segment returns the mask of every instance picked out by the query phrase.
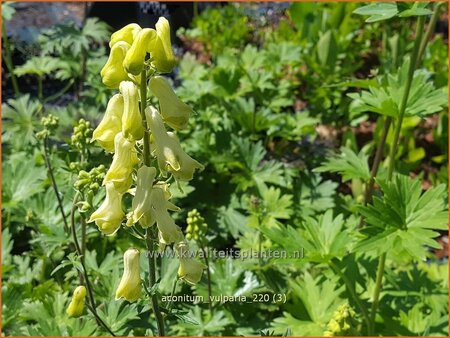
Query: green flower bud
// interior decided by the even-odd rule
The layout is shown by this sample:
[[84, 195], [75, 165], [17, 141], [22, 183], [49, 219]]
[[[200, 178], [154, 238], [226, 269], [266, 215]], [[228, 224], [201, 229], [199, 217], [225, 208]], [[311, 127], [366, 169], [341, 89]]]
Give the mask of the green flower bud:
[[124, 104], [124, 108], [122, 118], [122, 132], [124, 137], [130, 140], [137, 140], [142, 139], [144, 134], [144, 130], [140, 113], [139, 108], [139, 92], [137, 86], [133, 82], [129, 81], [123, 81], [120, 85], [119, 90], [123, 96]]
[[72, 299], [67, 309], [66, 310], [67, 315], [70, 317], [75, 317], [75, 318], [79, 317], [83, 314], [84, 306], [84, 301], [86, 294], [86, 288], [83, 286], [78, 286], [74, 291]]
[[107, 235], [113, 235], [119, 228], [124, 217], [124, 213], [122, 209], [122, 194], [118, 192], [115, 188], [113, 183], [106, 183], [106, 198], [97, 210], [93, 213], [88, 221], [88, 223], [96, 221], [95, 222], [100, 231]]
[[177, 130], [183, 129], [187, 126], [190, 115], [193, 111], [190, 107], [179, 99], [173, 90], [167, 79], [161, 76], [153, 76], [149, 82], [149, 88], [159, 100], [161, 112], [164, 122], [174, 129]]
[[188, 181], [192, 179], [196, 169], [203, 170], [203, 166], [184, 152], [175, 134], [166, 131], [160, 115], [156, 109], [150, 106], [146, 111], [147, 116], [147, 120], [154, 138], [154, 144], [159, 168], [163, 174], [168, 171], [173, 174], [174, 178], [181, 181]]
[[155, 26], [157, 34], [157, 38], [151, 50], [150, 49], [152, 60], [153, 58], [152, 64], [157, 70], [160, 73], [166, 73], [171, 72], [176, 64], [176, 60], [172, 49], [170, 33], [170, 26], [168, 20], [161, 16]]
[[109, 44], [110, 48], [111, 48], [117, 43], [120, 41], [126, 42], [130, 45], [132, 44], [134, 39], [136, 36], [142, 29], [139, 25], [135, 23], [132, 23], [125, 26], [111, 35], [111, 38]]
[[124, 253], [124, 271], [120, 282], [115, 295], [116, 300], [123, 298], [130, 302], [136, 301], [141, 295], [141, 289], [140, 266], [140, 253], [137, 249], [131, 248]]
[[92, 141], [95, 140], [99, 142], [100, 146], [109, 152], [114, 152], [114, 139], [117, 134], [122, 130], [122, 116], [124, 109], [124, 103], [123, 96], [119, 94], [115, 94], [109, 101], [103, 119], [94, 131]]
[[109, 57], [101, 72], [102, 81], [105, 86], [112, 89], [117, 89], [122, 81], [125, 81], [129, 79], [129, 77], [123, 66], [123, 62], [127, 53], [130, 48], [129, 44], [123, 41], [119, 41], [112, 46]]
[[155, 40], [157, 36], [156, 30], [148, 28], [144, 28], [138, 33], [133, 42], [130, 49], [129, 49], [123, 62], [123, 66], [128, 73], [135, 75], [139, 75], [142, 71], [144, 67], [145, 58], [147, 51], [149, 51]]

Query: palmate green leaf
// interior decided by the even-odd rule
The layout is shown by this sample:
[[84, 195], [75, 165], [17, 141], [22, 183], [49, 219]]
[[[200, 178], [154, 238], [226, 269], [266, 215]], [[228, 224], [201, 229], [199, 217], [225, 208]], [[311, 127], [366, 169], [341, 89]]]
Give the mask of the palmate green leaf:
[[337, 278], [325, 279], [320, 275], [314, 278], [308, 272], [303, 276], [289, 282], [291, 293], [289, 299], [296, 301], [301, 301], [307, 313], [303, 313], [299, 314], [299, 318], [294, 317], [294, 315], [285, 312], [282, 317], [276, 318], [272, 326], [278, 334], [282, 334], [287, 328], [290, 328], [293, 336], [322, 336], [327, 324], [332, 317], [333, 313], [342, 301], [340, 296], [344, 290], [345, 286], [337, 287]]
[[4, 21], [8, 21], [11, 20], [12, 17], [16, 11], [13, 3], [6, 2], [2, 2], [1, 5], [1, 7], [2, 17]]
[[2, 142], [9, 143], [16, 149], [22, 149], [28, 145], [34, 145], [36, 142], [34, 135], [35, 128], [38, 122], [33, 118], [40, 108], [39, 102], [30, 98], [29, 93], [16, 99], [10, 99], [5, 103], [2, 104], [2, 121], [3, 125], [2, 130]]
[[335, 206], [334, 198], [338, 184], [338, 183], [328, 180], [322, 181], [320, 175], [312, 173], [311, 175], [305, 176], [302, 177], [302, 182], [301, 189], [298, 193], [298, 198], [300, 202], [300, 216], [303, 218], [322, 212]]
[[61, 68], [61, 63], [60, 59], [56, 57], [46, 56], [35, 56], [30, 59], [24, 64], [15, 68], [14, 72], [17, 76], [30, 75], [35, 75], [39, 77], [42, 77], [51, 73], [55, 72]]
[[[387, 81], [383, 81], [382, 77], [377, 78], [380, 86], [376, 87], [370, 86], [368, 91], [363, 91], [360, 93], [351, 93], [347, 95], [353, 99], [350, 108], [351, 113], [356, 114], [364, 112], [374, 112], [383, 115], [394, 117], [398, 116], [404, 91], [406, 86], [407, 76], [409, 65], [409, 59], [399, 68], [397, 75], [388, 75]], [[416, 70], [413, 78], [405, 112], [405, 116], [418, 116], [423, 117], [443, 110], [448, 104], [448, 97], [447, 88], [443, 88], [435, 89], [433, 84], [429, 79], [431, 75], [424, 70]]]
[[427, 252], [427, 247], [439, 248], [441, 246], [433, 239], [440, 234], [434, 230], [447, 230], [448, 213], [445, 201], [445, 186], [441, 185], [431, 188], [423, 194], [420, 180], [411, 180], [408, 176], [396, 175], [392, 182], [379, 181], [384, 197], [374, 197], [373, 204], [365, 207], [361, 205], [359, 209], [369, 227], [362, 232], [367, 236], [354, 249], [363, 252], [381, 254], [389, 251], [395, 256], [399, 257], [407, 255], [417, 260], [425, 259]]
[[366, 180], [370, 179], [370, 172], [368, 164], [368, 156], [361, 150], [358, 155], [351, 148], [341, 147], [341, 153], [334, 156], [329, 159], [319, 167], [313, 170], [316, 172], [336, 172], [342, 175], [344, 181], [348, 181], [354, 179], [359, 179]]
[[187, 336], [204, 336], [219, 335], [224, 332], [227, 326], [234, 322], [227, 316], [224, 311], [216, 311], [211, 315], [209, 311], [202, 310], [199, 306], [195, 306], [182, 318], [183, 322], [178, 322], [175, 326], [176, 335]]

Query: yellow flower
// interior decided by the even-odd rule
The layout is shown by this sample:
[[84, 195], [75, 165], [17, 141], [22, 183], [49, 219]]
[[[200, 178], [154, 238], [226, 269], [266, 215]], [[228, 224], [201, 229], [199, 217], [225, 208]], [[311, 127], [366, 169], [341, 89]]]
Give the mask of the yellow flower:
[[100, 231], [106, 235], [111, 235], [115, 233], [119, 228], [124, 217], [124, 213], [122, 209], [122, 194], [118, 192], [115, 188], [113, 183], [106, 183], [106, 198], [100, 206], [91, 216], [87, 223], [96, 221], [95, 222], [98, 227]]
[[157, 34], [157, 39], [151, 50], [152, 64], [157, 70], [160, 73], [166, 73], [171, 72], [176, 64], [176, 60], [174, 56], [171, 43], [170, 30], [170, 26], [168, 20], [161, 16], [155, 26]]
[[74, 291], [71, 301], [69, 304], [68, 308], [66, 310], [67, 315], [70, 317], [75, 317], [75, 318], [79, 317], [83, 314], [84, 306], [84, 301], [86, 294], [86, 288], [83, 286], [78, 286]]
[[143, 69], [146, 53], [151, 50], [152, 46], [153, 46], [157, 36], [157, 32], [153, 29], [148, 28], [144, 28], [137, 34], [131, 46], [127, 53], [123, 63], [124, 68], [130, 73], [134, 75], [137, 75], [141, 73]]
[[190, 115], [193, 110], [179, 99], [173, 90], [167, 79], [161, 76], [155, 76], [150, 79], [149, 84], [149, 88], [159, 100], [161, 112], [164, 122], [174, 129], [179, 130], [184, 128], [187, 126]]
[[202, 276], [203, 270], [207, 267], [195, 259], [189, 256], [189, 252], [187, 244], [184, 242], [180, 242], [177, 246], [178, 253], [180, 261], [180, 265], [178, 271], [178, 275], [181, 279], [190, 284], [195, 284], [199, 282]]
[[130, 46], [127, 42], [119, 41], [112, 48], [108, 59], [101, 71], [101, 75], [103, 84], [107, 87], [113, 89], [117, 89], [122, 81], [128, 80], [129, 77], [123, 66], [123, 62], [127, 53], [130, 48]]
[[152, 190], [153, 182], [156, 176], [156, 169], [153, 167], [148, 167], [144, 165], [137, 172], [136, 187], [136, 191], [132, 203], [132, 210], [128, 223], [126, 224], [130, 226], [135, 223], [138, 222], [145, 213], [151, 212], [151, 194]]
[[130, 45], [132, 44], [134, 39], [136, 36], [142, 29], [139, 25], [135, 23], [132, 23], [125, 26], [111, 35], [111, 38], [109, 44], [110, 48], [112, 48], [117, 42], [122, 41], [126, 42]]
[[93, 133], [93, 140], [97, 140], [104, 149], [109, 152], [114, 152], [114, 137], [122, 130], [121, 120], [124, 107], [123, 102], [123, 98], [121, 94], [116, 94], [109, 100], [104, 117]]
[[152, 134], [154, 147], [153, 147], [156, 154], [160, 170], [164, 173], [168, 171], [173, 174], [174, 178], [181, 181], [187, 181], [191, 180], [196, 169], [203, 170], [203, 166], [184, 152], [177, 137], [174, 133], [167, 132], [164, 126], [161, 116], [155, 108], [150, 106], [146, 109], [147, 118]]
[[115, 137], [114, 143], [115, 145], [115, 152], [111, 166], [105, 176], [103, 183], [104, 184], [111, 182], [113, 183], [115, 188], [119, 193], [123, 193], [128, 190], [132, 182], [131, 174], [135, 165], [140, 163], [134, 148], [135, 142], [131, 142], [124, 138], [120, 131]]
[[140, 254], [138, 250], [133, 248], [129, 248], [124, 254], [124, 271], [120, 282], [115, 295], [116, 300], [123, 298], [130, 302], [134, 302], [140, 297], [141, 293], [140, 263]]
[[122, 132], [124, 137], [130, 140], [138, 140], [142, 138], [144, 133], [143, 125], [142, 120], [139, 109], [139, 101], [138, 88], [133, 82], [129, 81], [124, 81], [120, 83], [119, 90], [123, 96], [124, 102], [124, 109], [122, 117]]

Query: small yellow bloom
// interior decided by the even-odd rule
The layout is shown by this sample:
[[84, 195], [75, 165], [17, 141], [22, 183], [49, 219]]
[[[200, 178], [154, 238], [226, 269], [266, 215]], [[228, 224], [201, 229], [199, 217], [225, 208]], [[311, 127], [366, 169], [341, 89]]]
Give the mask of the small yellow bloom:
[[138, 88], [133, 82], [129, 81], [124, 81], [120, 83], [119, 90], [123, 96], [124, 102], [124, 109], [122, 117], [122, 132], [124, 137], [130, 140], [138, 140], [142, 138], [144, 133], [143, 125], [142, 120], [139, 109], [139, 99]]
[[156, 40], [157, 34], [155, 30], [148, 28], [144, 28], [138, 33], [133, 42], [130, 49], [129, 49], [123, 62], [124, 67], [130, 74], [137, 75], [141, 73], [143, 69], [146, 54], [152, 47], [152, 46]]
[[184, 128], [187, 126], [190, 115], [193, 111], [189, 106], [181, 101], [176, 95], [167, 79], [161, 76], [155, 76], [150, 79], [149, 84], [149, 88], [159, 100], [161, 112], [164, 122], [174, 129], [179, 130]]
[[78, 286], [74, 291], [71, 301], [67, 309], [66, 310], [67, 315], [70, 317], [75, 317], [75, 318], [79, 317], [83, 314], [84, 306], [84, 301], [86, 294], [86, 288], [83, 286]]
[[108, 59], [101, 71], [101, 75], [103, 84], [107, 87], [113, 89], [117, 89], [122, 81], [128, 80], [129, 77], [123, 66], [123, 62], [127, 53], [130, 48], [130, 46], [127, 42], [119, 41], [112, 48]]
[[181, 279], [190, 284], [195, 284], [199, 282], [202, 276], [203, 270], [207, 267], [195, 259], [189, 256], [188, 245], [184, 242], [180, 242], [177, 246], [178, 253], [180, 261], [180, 265], [178, 271], [178, 275]]
[[98, 141], [101, 146], [108, 152], [114, 152], [114, 139], [117, 134], [121, 131], [122, 127], [122, 123], [121, 121], [124, 107], [122, 95], [116, 94], [109, 100], [104, 117], [93, 133], [93, 140]]
[[174, 133], [167, 132], [164, 126], [161, 116], [155, 108], [150, 106], [146, 109], [147, 118], [153, 139], [154, 148], [157, 158], [159, 167], [162, 173], [168, 172], [172, 173], [175, 179], [181, 181], [188, 181], [192, 179], [196, 169], [203, 170], [204, 166], [185, 153], [181, 147], [179, 140]]
[[106, 235], [113, 235], [119, 228], [124, 217], [124, 213], [122, 209], [122, 194], [118, 192], [115, 188], [113, 183], [106, 183], [106, 195], [105, 199], [98, 209], [92, 214], [88, 222], [95, 222], [98, 227], [100, 231]]
[[157, 34], [157, 39], [151, 50], [152, 64], [157, 70], [160, 73], [166, 73], [171, 72], [176, 64], [176, 60], [172, 49], [170, 33], [170, 26], [168, 20], [161, 16], [155, 26]]
[[136, 301], [141, 295], [141, 289], [140, 266], [140, 253], [137, 249], [131, 248], [124, 253], [124, 270], [123, 275], [120, 282], [115, 295], [116, 300], [123, 298], [130, 302]]
[[128, 190], [132, 182], [131, 174], [135, 165], [139, 164], [139, 159], [134, 148], [135, 142], [131, 142], [124, 138], [120, 131], [115, 137], [115, 152], [111, 166], [105, 176], [103, 183], [104, 185], [110, 182], [113, 183], [115, 188], [119, 193], [123, 193]]
[[112, 48], [117, 42], [122, 41], [126, 42], [130, 45], [132, 44], [134, 39], [136, 36], [142, 29], [139, 25], [135, 23], [132, 23], [125, 26], [111, 35], [111, 38], [109, 44], [110, 48]]
[[139, 221], [144, 214], [151, 212], [152, 205], [151, 204], [151, 197], [153, 182], [156, 176], [156, 168], [152, 167], [148, 167], [144, 165], [137, 172], [136, 186], [136, 190], [135, 195], [132, 202], [132, 211], [130, 216], [127, 225], [133, 224]]

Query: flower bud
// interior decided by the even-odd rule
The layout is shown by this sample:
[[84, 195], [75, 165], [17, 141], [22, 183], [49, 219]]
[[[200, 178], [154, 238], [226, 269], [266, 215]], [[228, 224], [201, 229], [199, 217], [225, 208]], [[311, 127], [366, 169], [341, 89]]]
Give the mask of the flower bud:
[[115, 299], [117, 300], [123, 298], [130, 302], [134, 302], [140, 297], [141, 293], [140, 263], [140, 253], [137, 249], [131, 248], [124, 253], [124, 271], [120, 282], [118, 287], [116, 291]]
[[104, 117], [100, 123], [94, 131], [92, 140], [96, 140], [106, 151], [110, 152], [114, 152], [114, 139], [117, 134], [121, 131], [122, 127], [122, 116], [124, 108], [124, 103], [123, 96], [119, 94], [116, 94], [109, 100]]
[[204, 270], [206, 266], [188, 255], [188, 248], [186, 242], [179, 242], [177, 248], [180, 261], [180, 265], [178, 271], [178, 275], [181, 279], [190, 284], [195, 284], [199, 282], [202, 276]]
[[84, 306], [84, 301], [86, 294], [86, 288], [83, 286], [78, 286], [74, 291], [71, 302], [70, 302], [68, 307], [66, 310], [67, 315], [70, 317], [75, 317], [75, 318], [79, 317], [83, 314]]
[[139, 103], [138, 88], [133, 82], [129, 81], [123, 81], [120, 85], [119, 90], [123, 96], [124, 102], [124, 108], [122, 118], [122, 132], [124, 137], [130, 140], [138, 140], [142, 138], [144, 133], [143, 125], [142, 120], [139, 109]]
[[171, 72], [176, 64], [176, 60], [172, 49], [170, 33], [170, 26], [168, 20], [161, 16], [155, 26], [157, 34], [157, 38], [151, 50], [150, 49], [152, 60], [153, 58], [152, 64], [157, 70], [160, 73], [166, 73]]
[[173, 90], [167, 79], [161, 76], [155, 76], [150, 79], [149, 84], [149, 88], [159, 100], [161, 112], [164, 122], [174, 129], [179, 130], [184, 128], [187, 126], [190, 115], [193, 110], [179, 99]]
[[124, 215], [121, 202], [122, 196], [115, 188], [113, 183], [106, 183], [106, 195], [105, 199], [98, 209], [92, 214], [88, 222], [95, 222], [98, 227], [100, 231], [106, 235], [111, 235], [115, 233], [119, 228], [121, 224]]
[[118, 41], [111, 49], [110, 54], [108, 59], [101, 71], [101, 75], [103, 84], [107, 87], [113, 89], [117, 89], [122, 81], [128, 80], [129, 77], [123, 66], [123, 62], [127, 53], [130, 48], [129, 44], [122, 41]]
[[181, 181], [187, 181], [191, 180], [196, 169], [202, 170], [205, 167], [185, 153], [182, 149], [178, 139], [174, 133], [168, 132], [166, 130], [160, 115], [156, 109], [150, 106], [146, 111], [149, 124], [153, 136], [154, 146], [158, 162], [158, 165], [162, 173], [168, 171], [173, 174], [174, 178]]
[[124, 138], [120, 131], [115, 137], [115, 152], [111, 166], [105, 176], [103, 182], [104, 186], [107, 183], [112, 182], [115, 188], [119, 193], [123, 193], [128, 190], [132, 182], [131, 174], [135, 165], [140, 163], [134, 148], [135, 142], [131, 142]]
[[157, 35], [156, 30], [148, 28], [144, 28], [138, 33], [133, 42], [130, 49], [129, 49], [123, 62], [123, 65], [126, 71], [134, 75], [139, 75], [142, 71], [144, 67], [145, 58], [146, 54], [150, 49], [156, 39]]
[[117, 43], [120, 41], [124, 41], [130, 45], [132, 44], [134, 39], [136, 36], [142, 29], [139, 25], [135, 23], [132, 23], [125, 26], [111, 35], [111, 38], [109, 44], [110, 48], [111, 48]]

